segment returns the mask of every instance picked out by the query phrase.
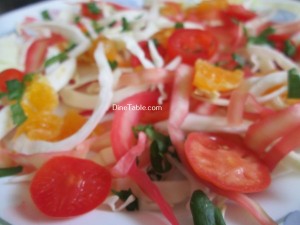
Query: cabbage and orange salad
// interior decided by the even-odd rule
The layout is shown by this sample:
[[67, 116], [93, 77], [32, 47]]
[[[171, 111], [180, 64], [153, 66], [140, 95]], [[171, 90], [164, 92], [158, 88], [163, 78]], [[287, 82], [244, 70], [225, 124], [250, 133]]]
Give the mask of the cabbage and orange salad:
[[[66, 7], [42, 11], [39, 17], [26, 17], [17, 27], [15, 33], [0, 37], [0, 95], [1, 99], [0, 124], [0, 175], [9, 182], [27, 182], [31, 200], [40, 211], [47, 216], [61, 218], [79, 216], [93, 210], [133, 211], [159, 209], [171, 225], [180, 224], [172, 208], [185, 204], [195, 225], [226, 225], [226, 206], [230, 201], [247, 210], [260, 225], [274, 225], [277, 218], [271, 218], [258, 203], [251, 198], [251, 193], [262, 193], [267, 190], [276, 174], [299, 170], [299, 156], [296, 150], [300, 145], [299, 133], [300, 129], [300, 21], [296, 18], [283, 22], [278, 20], [279, 1], [269, 1], [259, 10], [253, 10], [259, 3], [248, 0], [241, 4], [225, 0], [207, 0], [196, 3], [180, 1], [160, 0], [146, 2], [142, 8], [130, 8], [102, 1], [66, 2]], [[297, 3], [288, 1], [287, 5], [297, 7]], [[284, 7], [288, 11], [296, 11], [293, 7]]]

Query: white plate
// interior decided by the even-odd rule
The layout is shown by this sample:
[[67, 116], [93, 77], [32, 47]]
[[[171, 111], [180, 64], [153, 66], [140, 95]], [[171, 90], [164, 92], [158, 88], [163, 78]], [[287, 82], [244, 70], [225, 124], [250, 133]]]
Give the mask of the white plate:
[[[137, 213], [117, 212], [111, 212], [106, 209], [97, 209], [82, 216], [70, 219], [51, 219], [44, 216], [33, 206], [28, 195], [28, 184], [4, 184], [2, 179], [0, 179], [0, 218], [4, 219], [13, 225], [32, 225], [37, 224], [41, 225], [45, 224], [50, 225], [80, 225], [84, 224], [91, 225], [97, 225], [101, 224], [108, 225], [116, 225], [120, 224], [125, 225], [167, 225], [169, 224], [163, 216], [158, 212], [146, 212], [142, 211]], [[270, 188], [262, 193], [252, 195], [253, 199], [260, 203], [269, 215], [276, 220], [286, 215], [291, 211], [300, 210], [300, 196], [299, 192], [300, 182], [300, 173], [289, 173], [274, 179]], [[45, 9], [67, 7], [62, 1], [44, 1], [44, 2], [28, 6], [24, 8], [5, 14], [0, 17], [0, 36], [13, 31], [18, 23], [26, 16], [39, 16], [40, 12]], [[226, 214], [227, 225], [258, 225], [243, 209], [229, 202]], [[183, 207], [175, 210], [181, 225], [193, 225], [191, 216]], [[139, 4], [139, 0], [126, 1], [126, 4]]]

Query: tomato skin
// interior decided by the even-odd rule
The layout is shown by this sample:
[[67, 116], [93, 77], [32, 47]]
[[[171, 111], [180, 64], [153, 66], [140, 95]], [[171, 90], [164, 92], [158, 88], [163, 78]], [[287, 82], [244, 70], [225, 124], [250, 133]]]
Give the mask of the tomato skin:
[[207, 181], [224, 190], [234, 191], [246, 193], [257, 192], [261, 191], [267, 188], [271, 181], [269, 169], [263, 164], [261, 162], [250, 150], [246, 149], [240, 137], [226, 134], [212, 134], [202, 133], [190, 133], [185, 143], [185, 152], [189, 163], [199, 178]]
[[3, 92], [7, 92], [7, 89], [6, 82], [10, 80], [17, 80], [21, 81], [25, 74], [22, 72], [16, 69], [9, 69], [2, 71], [0, 74], [0, 91]]
[[244, 8], [243, 6], [239, 5], [228, 5], [228, 7], [224, 10], [221, 13], [221, 14], [223, 21], [231, 23], [233, 23], [233, 19], [243, 22], [246, 22], [250, 20], [255, 18], [257, 16], [256, 13], [253, 12]]
[[80, 215], [89, 212], [101, 204], [109, 194], [112, 180], [110, 173], [103, 167], [88, 160], [65, 156], [53, 157], [48, 161], [38, 170], [33, 179], [30, 186], [30, 191], [33, 201], [37, 207], [39, 209], [45, 214], [52, 217], [68, 217]]
[[88, 6], [88, 4], [84, 3], [82, 4], [81, 5], [81, 14], [86, 17], [87, 17], [93, 20], [97, 20], [101, 18], [102, 18], [102, 14], [101, 12], [97, 13], [95, 13], [91, 12], [91, 11]]
[[168, 44], [167, 50], [167, 54], [171, 59], [181, 55], [183, 62], [190, 65], [194, 65], [195, 61], [200, 58], [203, 59], [210, 59], [216, 52], [218, 48], [218, 43], [215, 37], [209, 32], [196, 29], [176, 29], [173, 33], [169, 39]]

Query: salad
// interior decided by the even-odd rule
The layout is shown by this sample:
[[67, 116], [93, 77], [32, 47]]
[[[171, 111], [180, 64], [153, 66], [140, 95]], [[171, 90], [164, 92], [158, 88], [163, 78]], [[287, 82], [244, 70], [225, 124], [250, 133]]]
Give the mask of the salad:
[[[274, 225], [279, 223], [278, 218], [272, 218], [251, 196], [255, 193], [264, 193], [278, 175], [299, 171], [300, 159], [296, 150], [300, 145], [300, 21], [288, 12], [298, 10], [284, 6], [288, 21], [279, 21], [277, 11], [280, 1], [271, 1], [259, 10], [253, 10], [261, 4], [251, 1], [208, 0], [195, 3], [191, 1], [158, 0], [146, 2], [141, 8], [130, 8], [104, 1], [66, 1], [64, 8], [42, 10], [39, 17], [26, 17], [17, 27], [15, 33], [0, 37], [0, 180], [9, 183], [27, 183], [26, 190], [30, 195], [29, 203], [47, 217], [72, 218], [96, 210], [126, 211], [159, 210], [167, 220], [166, 224], [179, 225], [178, 218], [173, 209], [179, 206], [184, 206], [194, 225], [225, 225], [228, 204], [236, 204], [251, 216], [260, 225]], [[299, 8], [297, 2], [288, 3]]]

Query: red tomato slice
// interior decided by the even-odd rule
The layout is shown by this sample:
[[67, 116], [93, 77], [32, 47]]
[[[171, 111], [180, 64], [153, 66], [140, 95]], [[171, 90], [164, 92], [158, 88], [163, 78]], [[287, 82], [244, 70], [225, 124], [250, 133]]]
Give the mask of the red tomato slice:
[[190, 133], [185, 143], [185, 151], [188, 161], [198, 177], [209, 182], [222, 189], [246, 193], [262, 191], [268, 187], [271, 181], [269, 169], [259, 161], [259, 159], [243, 146], [242, 141], [238, 136], [226, 135], [217, 135], [219, 134], [212, 135], [204, 133]]
[[9, 69], [2, 71], [0, 74], [0, 91], [3, 92], [7, 92], [7, 89], [6, 82], [10, 80], [17, 80], [21, 81], [23, 77], [25, 74], [22, 72], [16, 69]]
[[267, 39], [272, 42], [274, 43], [274, 47], [280, 51], [283, 52], [284, 50], [285, 41], [289, 40], [290, 36], [291, 35], [283, 34], [271, 34], [273, 35], [269, 35]]
[[46, 215], [54, 217], [67, 217], [80, 215], [89, 212], [101, 204], [109, 194], [112, 182], [112, 178], [110, 174], [106, 169], [91, 161], [65, 156], [59, 156], [51, 159], [40, 168], [34, 177], [31, 184], [30, 189], [31, 196], [36, 206]]
[[81, 14], [84, 16], [89, 18], [93, 20], [97, 20], [101, 18], [102, 17], [102, 13], [101, 13], [100, 8], [98, 13], [94, 12], [90, 9], [88, 4], [92, 4], [90, 3], [84, 3], [82, 4], [81, 5]]
[[173, 33], [169, 39], [168, 43], [167, 52], [168, 56], [172, 59], [178, 56], [181, 56], [184, 63], [191, 65], [195, 65], [194, 64], [197, 59], [210, 59], [216, 52], [218, 47], [218, 43], [216, 39], [210, 32], [194, 29], [176, 29]]
[[233, 23], [233, 19], [243, 22], [245, 22], [255, 18], [256, 17], [256, 13], [253, 12], [244, 8], [243, 6], [239, 5], [228, 5], [228, 6], [225, 11], [224, 9], [221, 13], [223, 21]]

